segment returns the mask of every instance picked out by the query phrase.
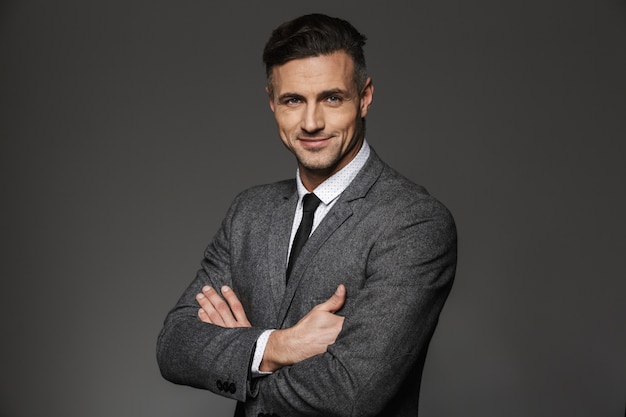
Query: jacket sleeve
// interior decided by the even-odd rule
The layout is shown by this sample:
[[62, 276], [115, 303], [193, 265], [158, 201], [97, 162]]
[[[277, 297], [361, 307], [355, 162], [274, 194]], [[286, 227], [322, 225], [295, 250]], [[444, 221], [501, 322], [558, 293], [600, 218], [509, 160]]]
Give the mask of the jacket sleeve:
[[255, 380], [247, 406], [254, 411], [271, 406], [271, 412], [285, 416], [376, 416], [384, 409], [408, 380], [417, 380], [418, 387], [428, 346], [437, 323], [440, 312], [450, 291], [455, 273], [457, 252], [456, 228], [452, 217], [445, 207], [435, 202], [424, 217], [424, 211], [409, 207], [398, 210], [371, 248], [367, 262], [367, 278], [363, 287], [346, 295], [355, 298], [345, 316], [344, 326], [335, 343], [327, 348], [327, 352], [296, 364], [279, 370], [272, 375]]
[[225, 328], [200, 321], [197, 315], [199, 307], [195, 297], [206, 284], [218, 289], [223, 285], [232, 285], [230, 262], [229, 237], [232, 219], [237, 206], [237, 199], [231, 207], [212, 243], [206, 249], [201, 267], [192, 283], [188, 286], [175, 306], [167, 315], [157, 341], [157, 361], [163, 377], [171, 382], [209, 390], [219, 395], [244, 402], [248, 390], [250, 362], [257, 338], [266, 329], [258, 328]]

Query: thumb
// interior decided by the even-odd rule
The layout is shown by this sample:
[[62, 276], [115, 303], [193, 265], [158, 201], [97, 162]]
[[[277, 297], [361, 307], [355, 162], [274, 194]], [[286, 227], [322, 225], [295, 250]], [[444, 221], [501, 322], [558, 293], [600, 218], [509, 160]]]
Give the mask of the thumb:
[[344, 285], [340, 284], [337, 288], [334, 294], [326, 301], [316, 306], [314, 309], [333, 313], [337, 311], [342, 308], [345, 302], [346, 296], [346, 290]]

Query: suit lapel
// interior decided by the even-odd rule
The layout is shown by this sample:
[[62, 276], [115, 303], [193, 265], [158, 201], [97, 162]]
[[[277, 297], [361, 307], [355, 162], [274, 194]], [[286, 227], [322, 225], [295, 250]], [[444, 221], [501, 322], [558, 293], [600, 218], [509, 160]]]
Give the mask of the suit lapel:
[[268, 262], [269, 284], [272, 301], [266, 304], [275, 308], [281, 304], [285, 290], [285, 275], [287, 260], [287, 253], [295, 209], [298, 197], [294, 187], [293, 191], [282, 196], [278, 202], [271, 216], [270, 232], [268, 239]]

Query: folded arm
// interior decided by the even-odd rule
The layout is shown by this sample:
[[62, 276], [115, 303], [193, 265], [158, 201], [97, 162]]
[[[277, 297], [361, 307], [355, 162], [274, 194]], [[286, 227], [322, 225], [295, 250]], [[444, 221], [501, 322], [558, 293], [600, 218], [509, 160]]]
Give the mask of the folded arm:
[[[316, 355], [326, 352], [328, 346], [334, 343], [342, 327], [344, 318], [334, 313], [344, 306], [346, 295], [345, 286], [340, 285], [335, 292], [327, 301], [316, 306], [293, 327], [277, 330], [270, 335], [259, 371], [266, 372], [273, 372], [285, 366], [289, 366]], [[201, 321], [226, 328], [251, 327], [241, 303], [230, 287], [224, 285], [221, 290], [223, 298], [211, 287], [205, 286], [196, 298], [200, 306], [198, 316]]]
[[226, 285], [232, 288], [230, 234], [231, 236], [238, 201], [236, 198], [213, 241], [206, 249], [202, 265], [195, 278], [186, 289], [174, 307], [167, 315], [157, 341], [157, 360], [162, 376], [171, 382], [209, 390], [217, 394], [241, 401], [246, 401], [249, 381], [249, 365], [257, 339], [265, 329], [260, 327], [252, 327], [245, 317], [237, 316], [242, 320], [239, 327], [228, 328], [204, 322], [198, 319], [199, 306], [196, 297], [204, 287], [221, 288]]

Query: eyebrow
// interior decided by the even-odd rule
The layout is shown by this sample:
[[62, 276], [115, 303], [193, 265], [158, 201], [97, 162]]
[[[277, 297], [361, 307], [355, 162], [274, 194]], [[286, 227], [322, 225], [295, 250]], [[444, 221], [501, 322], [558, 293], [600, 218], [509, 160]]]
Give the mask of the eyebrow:
[[[321, 99], [327, 97], [335, 95], [341, 95], [346, 96], [348, 95], [347, 91], [339, 88], [334, 88], [329, 90], [325, 90], [321, 92], [317, 95], [317, 99]], [[292, 93], [288, 92], [278, 96], [278, 100], [282, 101], [283, 99], [291, 98], [304, 99], [305, 97], [298, 93]]]

